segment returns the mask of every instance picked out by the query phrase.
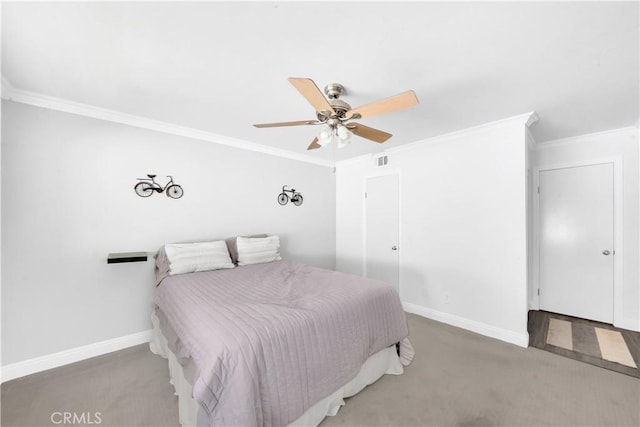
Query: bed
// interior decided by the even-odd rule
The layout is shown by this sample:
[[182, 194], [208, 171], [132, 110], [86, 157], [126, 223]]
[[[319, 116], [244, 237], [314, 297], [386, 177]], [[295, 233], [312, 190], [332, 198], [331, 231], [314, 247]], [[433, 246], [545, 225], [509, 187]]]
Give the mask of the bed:
[[152, 351], [168, 359], [170, 375], [178, 396], [181, 425], [226, 425], [260, 426], [267, 425], [318, 425], [326, 415], [334, 415], [347, 397], [356, 393], [386, 373], [400, 375], [413, 356], [402, 306], [395, 291], [385, 283], [282, 259], [278, 255], [265, 262], [243, 262], [241, 253], [239, 265], [204, 271], [191, 271], [165, 275], [159, 278], [154, 297]]

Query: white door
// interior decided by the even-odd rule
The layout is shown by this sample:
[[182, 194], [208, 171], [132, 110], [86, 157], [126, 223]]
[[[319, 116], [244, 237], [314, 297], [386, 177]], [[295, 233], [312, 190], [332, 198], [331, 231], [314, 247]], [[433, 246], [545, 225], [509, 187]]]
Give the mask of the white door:
[[540, 265], [540, 309], [613, 324], [614, 230], [614, 180], [612, 163], [601, 164], [541, 171], [539, 175]]
[[366, 276], [386, 282], [392, 285], [399, 292], [399, 175], [393, 174], [380, 176], [367, 178], [366, 185], [366, 229], [365, 233], [366, 245]]

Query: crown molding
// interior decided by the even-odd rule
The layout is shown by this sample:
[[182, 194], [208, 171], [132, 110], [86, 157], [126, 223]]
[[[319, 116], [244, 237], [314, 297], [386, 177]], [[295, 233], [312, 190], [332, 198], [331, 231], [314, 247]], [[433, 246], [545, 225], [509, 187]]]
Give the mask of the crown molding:
[[307, 155], [267, 146], [244, 140], [165, 122], [81, 103], [14, 88], [6, 79], [2, 76], [2, 98], [11, 101], [39, 107], [112, 122], [179, 136], [210, 142], [231, 147], [289, 159], [333, 168], [335, 164], [332, 160], [318, 159]]
[[[529, 117], [525, 123], [525, 127], [528, 129], [531, 125], [539, 120], [539, 118], [538, 114], [534, 111], [530, 113], [528, 113]], [[527, 114], [523, 115], [526, 116]]]
[[639, 130], [635, 125], [626, 127], [591, 133], [543, 142], [534, 141], [533, 150], [542, 150], [546, 149], [572, 145], [575, 144], [584, 144], [590, 141], [584, 141], [590, 139], [594, 141], [614, 135], [631, 135], [629, 136], [637, 135]]
[[523, 126], [526, 130], [532, 124], [536, 122], [540, 117], [534, 112], [527, 113], [499, 120], [444, 134], [395, 147], [382, 151], [390, 154], [402, 152], [421, 147], [427, 144], [439, 143], [488, 131], [516, 125], [517, 126]]
[[371, 161], [376, 155], [385, 154], [389, 155], [406, 151], [421, 147], [428, 144], [443, 142], [475, 134], [481, 132], [517, 125], [525, 128], [525, 136], [530, 133], [529, 126], [539, 120], [539, 116], [534, 112], [523, 114], [503, 119], [449, 133], [444, 134], [384, 150], [378, 153], [361, 155], [356, 157], [338, 161], [335, 164], [337, 168], [351, 164], [361, 162]]

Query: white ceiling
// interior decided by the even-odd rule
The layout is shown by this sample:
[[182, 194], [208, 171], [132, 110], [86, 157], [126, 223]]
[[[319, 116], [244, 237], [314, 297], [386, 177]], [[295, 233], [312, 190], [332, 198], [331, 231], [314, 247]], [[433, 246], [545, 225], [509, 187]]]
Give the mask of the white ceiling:
[[303, 154], [319, 128], [313, 127], [254, 129], [252, 123], [314, 119], [314, 110], [288, 82], [287, 77], [311, 77], [320, 88], [335, 81], [346, 86], [345, 100], [354, 107], [412, 89], [421, 101], [417, 108], [360, 120], [364, 124], [395, 134], [386, 144], [380, 145], [355, 137], [351, 145], [339, 151], [331, 146], [308, 153], [318, 159], [340, 160], [536, 110], [541, 120], [530, 128], [538, 142], [639, 124], [639, 2], [408, 2], [196, 2], [18, 3], [2, 2], [2, 75], [16, 88], [181, 125]]

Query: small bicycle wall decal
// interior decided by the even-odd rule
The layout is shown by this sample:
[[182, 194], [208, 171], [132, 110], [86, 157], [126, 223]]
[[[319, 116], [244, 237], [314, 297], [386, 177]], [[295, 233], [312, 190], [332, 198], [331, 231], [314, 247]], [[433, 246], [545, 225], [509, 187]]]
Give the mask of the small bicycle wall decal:
[[166, 189], [166, 195], [174, 199], [178, 199], [183, 196], [184, 192], [181, 186], [173, 182], [172, 176], [166, 176], [170, 179], [164, 187], [156, 183], [154, 179], [157, 175], [153, 174], [147, 174], [148, 178], [137, 178], [140, 182], [135, 185], [134, 189], [137, 195], [141, 197], [150, 197], [154, 192], [163, 193]]
[[[290, 200], [295, 206], [299, 206], [303, 203], [303, 199], [302, 195], [292, 188], [290, 189], [286, 189], [287, 185], [282, 186], [282, 192], [278, 196], [278, 203], [283, 206], [287, 204]], [[291, 193], [290, 197], [287, 193]]]

